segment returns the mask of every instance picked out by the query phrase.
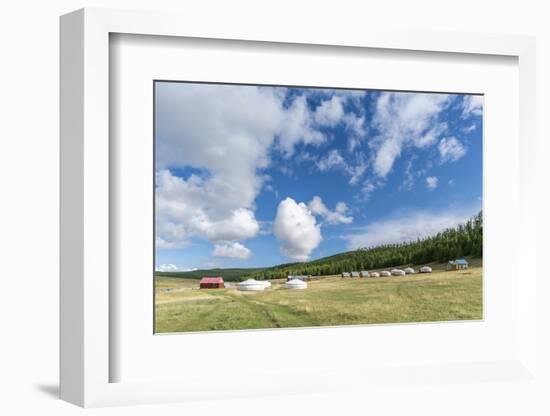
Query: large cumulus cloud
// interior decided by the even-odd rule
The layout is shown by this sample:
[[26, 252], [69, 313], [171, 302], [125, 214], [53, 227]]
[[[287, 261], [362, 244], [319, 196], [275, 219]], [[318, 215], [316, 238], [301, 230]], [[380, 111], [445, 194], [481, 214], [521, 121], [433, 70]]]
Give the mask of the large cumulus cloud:
[[285, 198], [278, 206], [276, 217], [273, 226], [274, 233], [276, 237], [281, 243], [281, 250], [283, 254], [295, 261], [302, 262], [308, 261], [312, 252], [322, 241], [320, 226], [316, 221], [315, 217], [306, 204], [297, 202], [291, 198]]

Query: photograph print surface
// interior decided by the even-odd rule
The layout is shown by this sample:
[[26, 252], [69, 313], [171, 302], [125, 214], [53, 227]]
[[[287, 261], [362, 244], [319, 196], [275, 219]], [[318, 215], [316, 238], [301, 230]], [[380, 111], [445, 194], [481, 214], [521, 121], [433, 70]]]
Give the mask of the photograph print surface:
[[463, 94], [154, 81], [155, 214], [155, 332], [162, 333], [446, 321], [482, 319], [482, 283], [483, 221], [482, 217], [483, 95]]

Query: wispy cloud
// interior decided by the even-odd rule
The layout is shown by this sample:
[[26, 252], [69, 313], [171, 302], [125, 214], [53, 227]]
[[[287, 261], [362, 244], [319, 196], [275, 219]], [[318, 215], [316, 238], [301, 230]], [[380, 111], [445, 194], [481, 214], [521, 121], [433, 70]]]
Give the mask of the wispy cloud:
[[196, 268], [190, 268], [184, 269], [186, 268], [180, 268], [174, 264], [168, 263], [166, 264], [161, 264], [156, 267], [155, 270], [161, 272], [183, 272], [194, 271], [198, 269]]
[[332, 169], [339, 168], [346, 169], [347, 165], [343, 157], [337, 149], [331, 149], [325, 157], [321, 158], [316, 164], [319, 170], [322, 172]]
[[461, 131], [466, 134], [468, 134], [475, 130], [477, 128], [477, 124], [475, 123], [474, 123], [470, 125], [462, 128]]
[[399, 243], [413, 241], [419, 238], [431, 236], [445, 229], [454, 227], [465, 222], [479, 211], [480, 205], [476, 204], [468, 209], [449, 209], [445, 211], [436, 212], [426, 211], [418, 211], [396, 214], [390, 217], [371, 223], [360, 229], [350, 235], [344, 237], [347, 241], [348, 249], [355, 249], [365, 247], [372, 247], [387, 244]]
[[342, 155], [338, 149], [331, 149], [325, 157], [320, 158], [316, 163], [317, 168], [322, 172], [333, 170], [340, 170], [344, 172], [344, 174], [348, 176], [350, 185], [356, 185], [364, 174], [366, 173], [368, 166], [365, 156], [361, 152], [357, 152], [347, 160]]
[[444, 94], [410, 93], [381, 93], [376, 104], [373, 123], [380, 135], [371, 143], [376, 153], [374, 159], [374, 172], [381, 177], [385, 177], [392, 169], [394, 162], [400, 155], [404, 146], [426, 147], [435, 144], [439, 138], [447, 129], [447, 124], [439, 120], [439, 116], [449, 105], [454, 97]]
[[454, 162], [460, 159], [466, 155], [466, 149], [464, 145], [455, 137], [444, 137], [439, 143], [438, 148], [442, 163], [449, 162]]
[[464, 95], [462, 105], [463, 111], [462, 115], [464, 119], [471, 116], [481, 116], [483, 111], [483, 107], [484, 97], [477, 95], [470, 95], [465, 97]]
[[400, 190], [411, 191], [414, 187], [414, 176], [412, 172], [413, 162], [414, 157], [412, 159], [408, 161], [405, 170], [404, 175], [405, 177], [400, 187]]
[[377, 186], [374, 182], [370, 180], [366, 180], [363, 185], [361, 190], [362, 196], [364, 201], [368, 201], [370, 198], [372, 193], [376, 190]]
[[426, 177], [426, 185], [429, 190], [433, 190], [437, 188], [439, 181], [439, 180], [437, 177], [433, 176], [430, 176]]
[[334, 210], [331, 210], [327, 207], [319, 196], [314, 196], [312, 200], [308, 203], [308, 207], [313, 214], [319, 216], [328, 224], [349, 224], [353, 222], [353, 217], [347, 214], [349, 210], [345, 202], [338, 202], [336, 205]]

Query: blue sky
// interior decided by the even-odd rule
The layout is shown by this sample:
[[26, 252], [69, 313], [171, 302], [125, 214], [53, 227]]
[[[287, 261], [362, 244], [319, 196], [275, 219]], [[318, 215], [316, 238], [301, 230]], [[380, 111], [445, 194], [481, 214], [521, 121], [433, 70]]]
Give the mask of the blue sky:
[[482, 208], [482, 123], [483, 97], [472, 95], [273, 87], [157, 82], [155, 86], [156, 214], [156, 269], [161, 270], [185, 270], [197, 268], [269, 266], [287, 262], [304, 261], [358, 248], [412, 240], [430, 235], [463, 222]]

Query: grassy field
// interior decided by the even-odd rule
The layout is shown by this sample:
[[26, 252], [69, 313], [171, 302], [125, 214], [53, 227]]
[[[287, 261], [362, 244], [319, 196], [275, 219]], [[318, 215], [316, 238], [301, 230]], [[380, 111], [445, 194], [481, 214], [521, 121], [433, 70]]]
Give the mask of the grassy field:
[[309, 282], [307, 290], [289, 290], [284, 288], [284, 281], [273, 280], [271, 289], [260, 292], [240, 292], [234, 286], [224, 289], [198, 289], [198, 280], [157, 276], [155, 282], [155, 332], [174, 332], [299, 327], [338, 325], [459, 320], [473, 320], [482, 319], [482, 267], [473, 267], [468, 270], [447, 272], [434, 270], [432, 274], [418, 274], [399, 277], [341, 279], [336, 276]]

